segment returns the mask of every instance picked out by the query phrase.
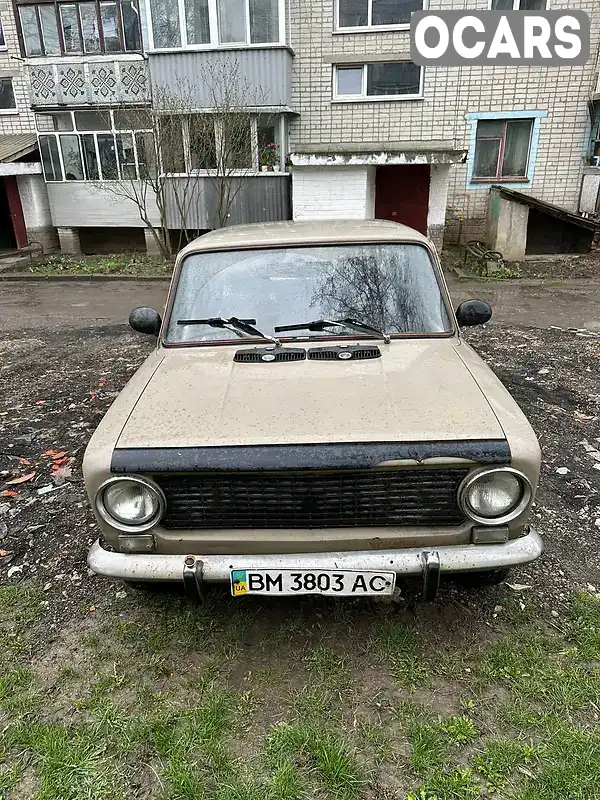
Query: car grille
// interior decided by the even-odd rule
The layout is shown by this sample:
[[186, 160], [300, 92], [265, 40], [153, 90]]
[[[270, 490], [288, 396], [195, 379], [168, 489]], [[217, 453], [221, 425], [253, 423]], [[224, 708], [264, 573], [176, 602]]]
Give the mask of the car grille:
[[351, 346], [347, 347], [332, 347], [312, 348], [308, 350], [308, 358], [312, 360], [364, 360], [380, 358], [382, 353], [379, 348], [375, 346], [372, 347]]
[[469, 470], [462, 468], [422, 469], [354, 470], [306, 472], [226, 473], [206, 473], [155, 476], [166, 497], [167, 509], [161, 525], [167, 529], [248, 529], [317, 528], [454, 525], [461, 523], [464, 517], [457, 504], [457, 489]]

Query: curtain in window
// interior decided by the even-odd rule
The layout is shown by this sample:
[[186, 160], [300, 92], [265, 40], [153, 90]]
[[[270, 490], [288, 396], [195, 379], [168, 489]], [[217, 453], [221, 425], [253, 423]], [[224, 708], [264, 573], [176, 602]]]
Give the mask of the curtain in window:
[[177, 0], [150, 0], [150, 6], [155, 47], [160, 48], [181, 47], [181, 42], [178, 5]]
[[279, 40], [279, 31], [278, 0], [249, 0], [251, 43], [260, 43], [275, 42]]
[[507, 127], [504, 154], [502, 168], [502, 177], [509, 177], [514, 176], [523, 177], [527, 176], [527, 169], [531, 134], [532, 120], [515, 120], [507, 122]]
[[233, 43], [246, 41], [246, 0], [219, 0], [218, 7], [219, 29], [219, 36], [221, 43]]
[[185, 0], [186, 26], [188, 44], [210, 44], [210, 34], [208, 4], [208, 0]]

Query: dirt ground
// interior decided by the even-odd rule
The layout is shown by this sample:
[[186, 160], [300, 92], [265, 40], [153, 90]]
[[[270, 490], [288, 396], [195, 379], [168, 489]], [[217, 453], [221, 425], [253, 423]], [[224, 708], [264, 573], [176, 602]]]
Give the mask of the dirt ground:
[[[98, 533], [82, 487], [81, 461], [92, 430], [153, 345], [122, 325], [30, 327], [5, 330], [0, 337], [0, 642], [6, 658], [0, 661], [0, 796], [10, 800], [117, 800], [136, 797], [175, 800], [291, 800], [295, 798], [458, 800], [490, 795], [523, 800], [593, 800], [600, 797], [597, 781], [597, 722], [600, 709], [600, 613], [581, 633], [589, 602], [597, 602], [600, 588], [600, 334], [589, 331], [495, 323], [466, 335], [508, 387], [534, 425], [543, 450], [543, 472], [532, 520], [546, 541], [543, 559], [510, 575], [509, 585], [474, 592], [446, 581], [436, 603], [426, 604], [411, 595], [397, 607], [352, 602], [334, 605], [325, 601], [236, 603], [215, 591], [199, 609], [178, 598], [156, 598], [87, 573], [86, 551]], [[564, 770], [555, 776], [560, 752], [566, 754]]]
[[[50, 611], [57, 619], [67, 615], [69, 607], [94, 596], [103, 580], [86, 574], [85, 554], [97, 531], [82, 488], [81, 463], [88, 438], [116, 395], [152, 348], [151, 342], [119, 325], [77, 331], [61, 329], [34, 336], [23, 331], [3, 335], [0, 341], [0, 375], [4, 389], [0, 425], [1, 480], [4, 497], [0, 497], [1, 547], [10, 553], [0, 558], [4, 579], [11, 568], [11, 580], [33, 579], [49, 585], [47, 598], [54, 598]], [[598, 529], [595, 524], [600, 515], [600, 474], [597, 450], [600, 446], [600, 336], [553, 329], [546, 330], [494, 325], [467, 333], [469, 339], [512, 392], [534, 426], [542, 447], [544, 462], [542, 480], [534, 515], [548, 546], [543, 562], [525, 569], [521, 582], [534, 581], [540, 596], [554, 604], [562, 591], [599, 580], [600, 551], [597, 547]], [[66, 477], [52, 478], [55, 463], [66, 472]], [[26, 475], [32, 476], [22, 483], [9, 483]]]

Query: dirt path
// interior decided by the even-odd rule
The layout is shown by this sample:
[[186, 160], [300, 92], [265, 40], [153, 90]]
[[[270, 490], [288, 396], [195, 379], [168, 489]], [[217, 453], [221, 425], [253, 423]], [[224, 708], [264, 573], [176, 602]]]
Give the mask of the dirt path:
[[[0, 282], [0, 330], [16, 330], [24, 327], [35, 328], [50, 326], [84, 327], [125, 323], [132, 308], [145, 305], [162, 311], [168, 288], [167, 281], [151, 282], [122, 281], [110, 282], [61, 281], [11, 282]], [[450, 282], [450, 290], [455, 304], [471, 297], [480, 297], [492, 303], [495, 322], [543, 328], [552, 325], [600, 330], [600, 281], [547, 281], [521, 280], [492, 283], [472, 284]]]

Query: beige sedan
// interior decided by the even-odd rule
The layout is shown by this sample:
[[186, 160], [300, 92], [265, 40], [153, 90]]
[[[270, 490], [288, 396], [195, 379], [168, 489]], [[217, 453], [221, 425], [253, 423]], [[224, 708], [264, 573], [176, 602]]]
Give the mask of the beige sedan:
[[122, 391], [92, 437], [84, 459], [85, 486], [102, 534], [89, 553], [89, 566], [96, 573], [135, 583], [180, 582], [197, 594], [205, 583], [228, 582], [233, 594], [383, 596], [397, 592], [402, 578], [421, 575], [425, 598], [435, 597], [442, 573], [457, 573], [478, 584], [500, 582], [510, 568], [534, 560], [543, 552], [541, 539], [528, 523], [540, 471], [540, 450], [533, 430], [510, 394], [460, 335], [460, 327], [488, 322], [492, 309], [480, 300], [467, 301], [454, 313], [434, 246], [426, 237], [404, 226], [380, 221], [343, 221], [322, 223], [278, 223], [233, 227], [201, 236], [179, 253], [163, 320], [153, 309], [135, 309], [129, 318], [133, 329], [156, 337], [156, 348]]

